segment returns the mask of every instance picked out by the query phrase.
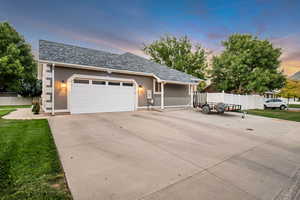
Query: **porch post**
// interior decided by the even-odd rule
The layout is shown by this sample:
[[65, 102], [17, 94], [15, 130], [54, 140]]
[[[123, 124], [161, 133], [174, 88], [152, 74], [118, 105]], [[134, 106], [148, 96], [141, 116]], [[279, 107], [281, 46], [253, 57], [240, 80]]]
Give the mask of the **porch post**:
[[161, 109], [164, 109], [164, 82], [161, 82]]
[[189, 85], [190, 92], [191, 102], [191, 107], [193, 107], [193, 95], [194, 89], [193, 91], [194, 87], [193, 89], [194, 86], [193, 85]]

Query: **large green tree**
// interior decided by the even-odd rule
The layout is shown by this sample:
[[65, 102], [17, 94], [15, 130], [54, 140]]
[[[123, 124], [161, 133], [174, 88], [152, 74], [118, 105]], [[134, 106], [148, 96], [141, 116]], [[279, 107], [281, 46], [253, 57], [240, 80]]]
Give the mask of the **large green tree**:
[[2, 22], [4, 23], [0, 23], [0, 90], [5, 91], [12, 91], [19, 92], [19, 91], [23, 84], [36, 84], [36, 74], [37, 64], [32, 54], [30, 45], [26, 43], [23, 37], [7, 22]]
[[228, 92], [232, 92], [241, 94], [250, 93], [261, 93], [281, 88], [285, 85], [285, 76], [279, 71], [280, 63], [279, 58], [281, 54], [281, 49], [273, 47], [272, 43], [267, 40], [261, 40], [251, 35], [245, 34], [234, 34], [229, 37], [227, 41], [223, 41], [222, 43], [225, 49], [220, 55], [213, 57], [212, 64], [211, 75], [212, 81], [218, 90]]
[[206, 55], [205, 51], [199, 44], [193, 45], [192, 43], [186, 36], [178, 38], [171, 36], [167, 35], [152, 43], [144, 46], [143, 51], [155, 62], [165, 65], [169, 67], [186, 73], [202, 79], [204, 78], [204, 72], [207, 66], [206, 61]]

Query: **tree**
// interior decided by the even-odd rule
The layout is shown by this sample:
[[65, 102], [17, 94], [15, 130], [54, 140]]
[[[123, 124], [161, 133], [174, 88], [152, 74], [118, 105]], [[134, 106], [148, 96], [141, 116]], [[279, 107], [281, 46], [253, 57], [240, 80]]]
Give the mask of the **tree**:
[[207, 85], [205, 81], [200, 81], [197, 87], [197, 91], [198, 91], [202, 92], [205, 88]]
[[34, 59], [32, 54], [30, 45], [27, 44], [22, 36], [21, 36], [8, 22], [0, 23], [0, 90], [5, 91], [10, 91], [19, 92], [20, 88], [23, 84], [28, 84], [36, 82], [36, 74], [37, 64]]
[[294, 97], [300, 98], [300, 81], [291, 80], [287, 80], [285, 87], [281, 89], [281, 90], [279, 94], [281, 96], [287, 98], [296, 98]]
[[273, 47], [272, 43], [267, 40], [260, 40], [256, 37], [246, 34], [235, 34], [230, 36], [228, 40], [222, 42], [225, 49], [220, 55], [213, 57], [212, 64], [212, 69], [210, 72], [213, 83], [219, 91], [232, 92], [240, 94], [251, 93], [261, 93], [278, 89], [283, 87], [285, 83], [285, 76], [279, 70], [280, 63], [279, 58], [281, 54], [281, 49]]
[[191, 41], [185, 36], [183, 37], [177, 38], [173, 36], [165, 36], [156, 41], [149, 45], [144, 45], [143, 51], [150, 56], [153, 61], [167, 66], [174, 69], [181, 71], [199, 78], [204, 80], [204, 71], [207, 66], [206, 61], [206, 55], [205, 51], [199, 44], [193, 45]]
[[40, 80], [32, 80], [34, 81], [26, 82], [22, 81], [21, 84], [20, 89], [19, 87], [18, 93], [22, 96], [39, 97], [42, 93], [42, 81]]

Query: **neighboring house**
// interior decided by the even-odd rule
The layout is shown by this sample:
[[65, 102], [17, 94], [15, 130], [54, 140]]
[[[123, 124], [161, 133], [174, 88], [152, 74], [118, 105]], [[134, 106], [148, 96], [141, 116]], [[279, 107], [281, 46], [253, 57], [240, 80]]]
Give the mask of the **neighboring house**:
[[220, 92], [216, 89], [215, 85], [211, 84], [208, 85], [204, 88], [203, 88], [202, 92], [209, 93], [216, 93]]
[[291, 76], [290, 75], [289, 79], [297, 81], [300, 81], [300, 71], [297, 72]]
[[274, 91], [270, 91], [264, 92], [263, 96], [266, 98], [277, 98], [279, 96], [280, 90], [272, 90]]
[[190, 75], [184, 73], [150, 61], [144, 58], [128, 53], [120, 54], [114, 54], [102, 51], [85, 48], [42, 40], [39, 40], [39, 68], [38, 77], [43, 80], [42, 108], [46, 112], [70, 112], [71, 114], [80, 113], [110, 112], [125, 111], [132, 111], [141, 108], [145, 108], [151, 104], [155, 107], [161, 108], [170, 107], [191, 106], [193, 92], [200, 80]]

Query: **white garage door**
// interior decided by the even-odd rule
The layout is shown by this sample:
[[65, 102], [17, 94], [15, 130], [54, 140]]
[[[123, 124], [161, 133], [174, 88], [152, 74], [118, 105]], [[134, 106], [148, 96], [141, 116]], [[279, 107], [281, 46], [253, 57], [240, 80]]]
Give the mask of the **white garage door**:
[[135, 85], [131, 82], [108, 81], [96, 80], [80, 80], [76, 79], [72, 81], [70, 96], [70, 113], [72, 114], [87, 113], [110, 112], [133, 111], [135, 108], [136, 98], [136, 94]]

